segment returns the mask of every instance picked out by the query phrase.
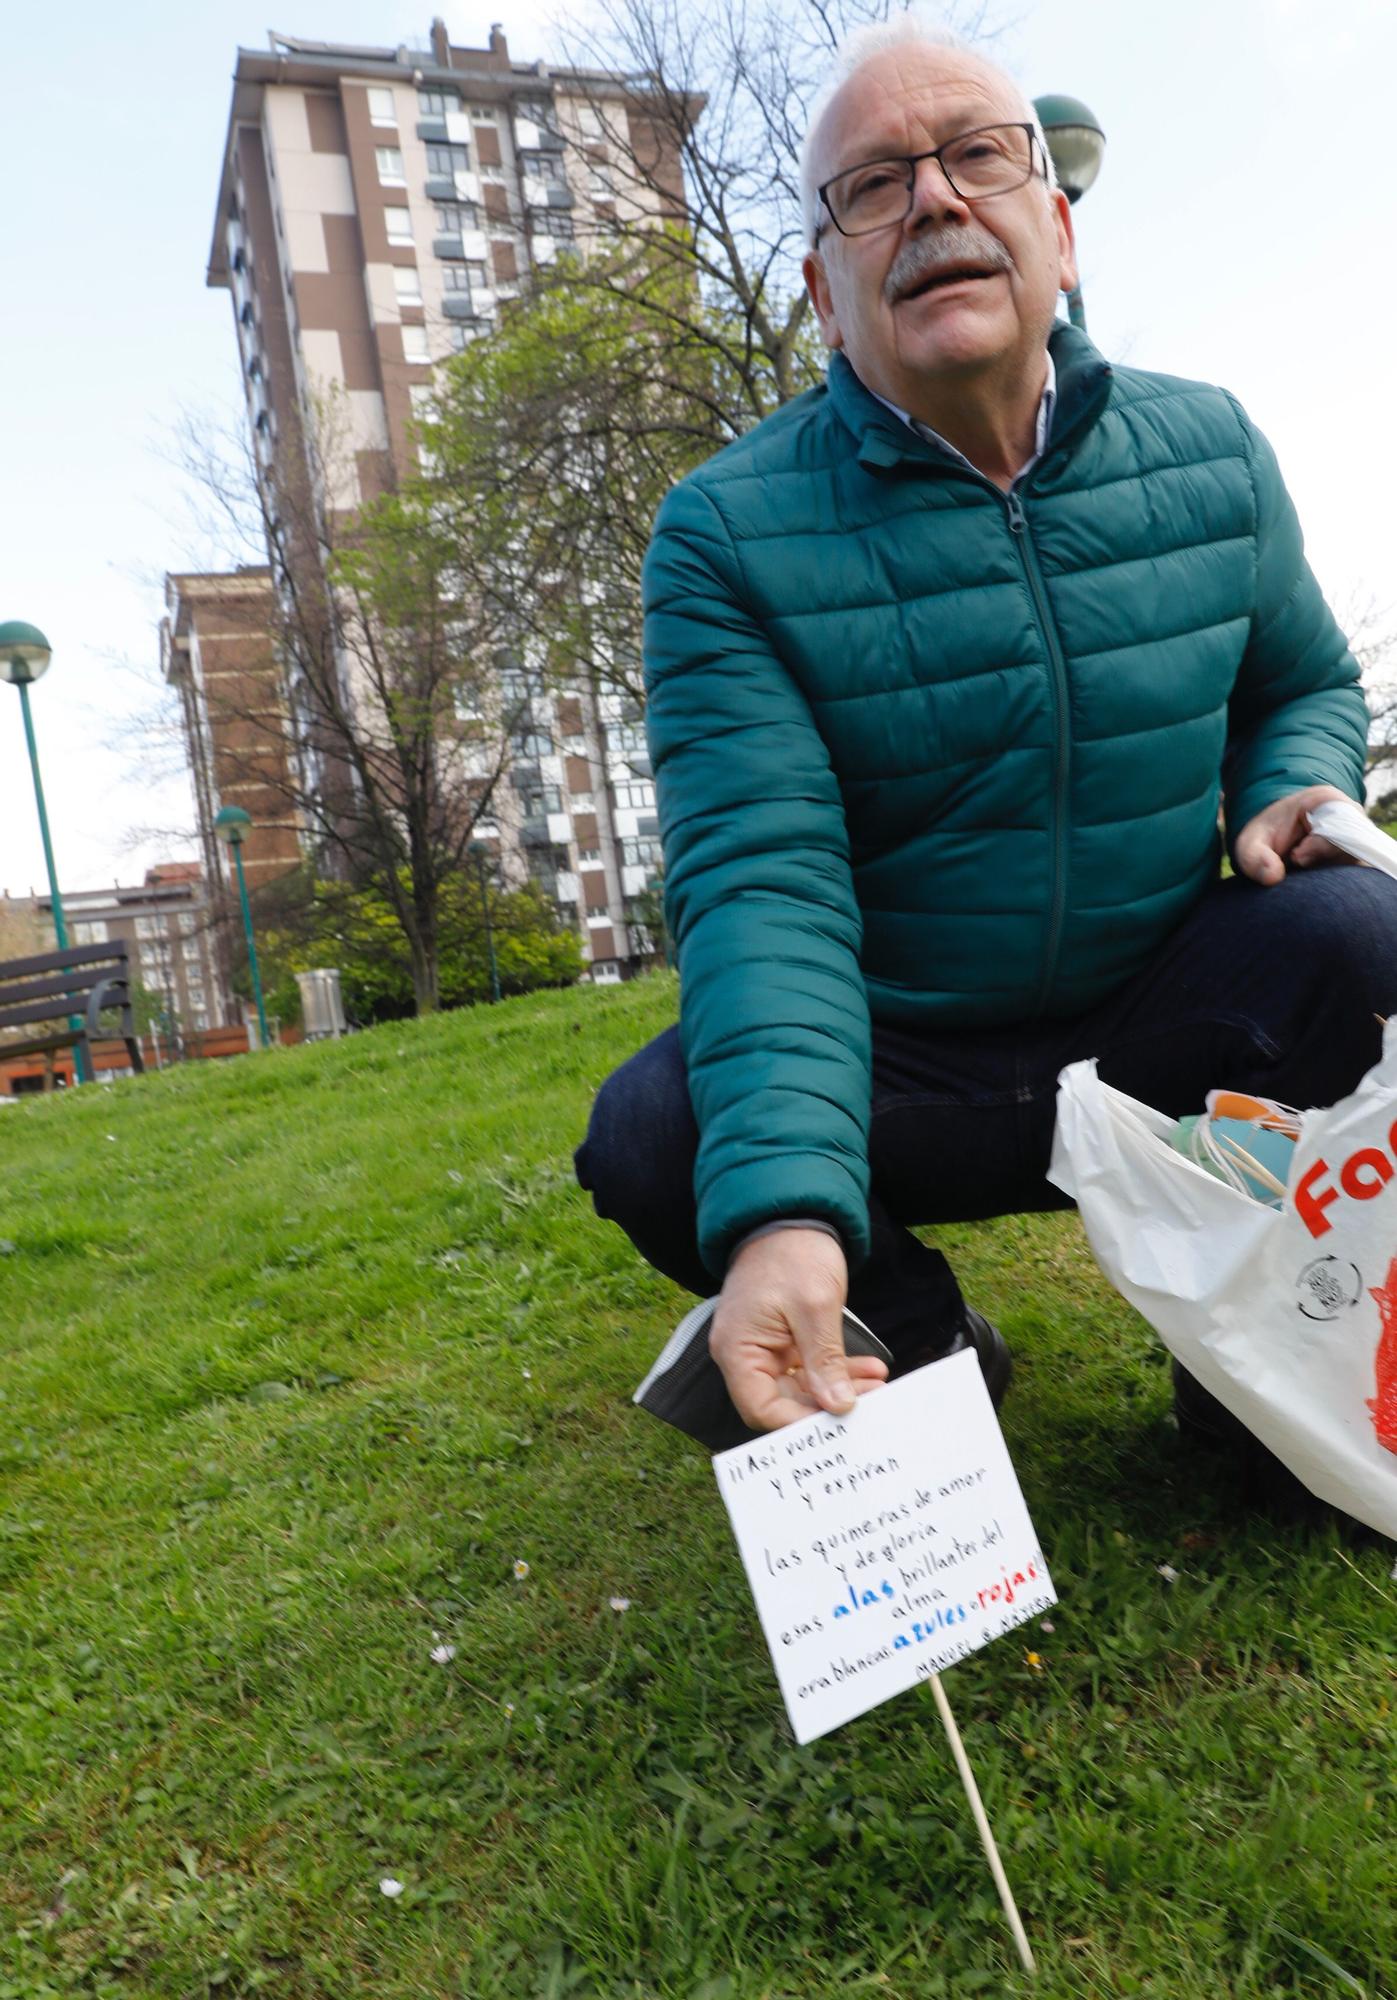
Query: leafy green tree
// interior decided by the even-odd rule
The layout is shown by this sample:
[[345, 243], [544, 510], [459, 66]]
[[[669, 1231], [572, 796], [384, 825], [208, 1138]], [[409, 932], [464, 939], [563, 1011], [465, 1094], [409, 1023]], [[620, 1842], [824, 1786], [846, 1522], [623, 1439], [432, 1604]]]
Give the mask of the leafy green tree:
[[[374, 885], [361, 888], [301, 873], [270, 886], [258, 944], [268, 1008], [287, 1020], [300, 1014], [296, 972], [330, 965], [340, 969], [345, 1008], [351, 1019], [362, 1026], [402, 1018], [418, 1012], [410, 962], [395, 911]], [[488, 883], [489, 913], [502, 992], [509, 995], [575, 983], [583, 969], [578, 938], [560, 922], [554, 906], [531, 884], [511, 889]], [[483, 896], [476, 874], [462, 872], [442, 888], [439, 935], [439, 1004], [448, 1008], [474, 1004], [492, 996]]]

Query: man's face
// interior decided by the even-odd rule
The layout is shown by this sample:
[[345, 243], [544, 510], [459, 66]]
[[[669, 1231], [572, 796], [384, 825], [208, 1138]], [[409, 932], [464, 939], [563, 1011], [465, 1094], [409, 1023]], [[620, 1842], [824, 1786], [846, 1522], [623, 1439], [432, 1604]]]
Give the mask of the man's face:
[[[1052, 323], [1059, 293], [1077, 282], [1067, 198], [1046, 188], [1036, 146], [1033, 174], [1025, 185], [1006, 193], [968, 203], [951, 188], [936, 160], [918, 164], [912, 210], [902, 223], [852, 238], [839, 235], [822, 204], [820, 245], [805, 260], [805, 274], [827, 346], [843, 348], [864, 385], [913, 410], [922, 391], [979, 375], [1016, 379], [1038, 363]], [[877, 158], [918, 155], [979, 126], [1023, 121], [1025, 110], [1011, 83], [966, 51], [910, 45], [878, 56], [856, 72], [831, 101], [815, 135], [816, 179], [821, 185], [842, 170]]]

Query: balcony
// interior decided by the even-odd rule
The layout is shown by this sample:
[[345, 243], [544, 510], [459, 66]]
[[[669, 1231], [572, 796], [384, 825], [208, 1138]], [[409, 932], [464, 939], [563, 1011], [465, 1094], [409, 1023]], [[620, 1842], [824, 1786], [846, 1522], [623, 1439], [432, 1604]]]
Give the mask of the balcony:
[[469, 294], [465, 293], [448, 293], [442, 299], [442, 312], [446, 318], [457, 321], [470, 321], [480, 318], [479, 312]]
[[433, 239], [434, 254], [438, 259], [452, 261], [464, 261], [466, 256], [465, 247], [461, 236], [438, 236]]
[[419, 140], [427, 142], [440, 143], [447, 142], [449, 137], [447, 121], [445, 117], [432, 117], [418, 120], [416, 127], [416, 133]]
[[527, 819], [522, 822], [519, 836], [521, 845], [527, 848], [551, 848], [554, 844], [550, 832], [546, 815]]

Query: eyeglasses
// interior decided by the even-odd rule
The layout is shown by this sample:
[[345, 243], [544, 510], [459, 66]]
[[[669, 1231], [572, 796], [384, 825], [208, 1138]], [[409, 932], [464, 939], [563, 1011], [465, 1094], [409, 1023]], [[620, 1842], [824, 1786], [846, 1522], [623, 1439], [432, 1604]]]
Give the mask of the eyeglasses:
[[859, 236], [902, 222], [912, 210], [917, 168], [921, 160], [936, 159], [953, 191], [965, 200], [979, 200], [1011, 192], [1026, 183], [1034, 172], [1037, 135], [1030, 122], [983, 127], [963, 134], [924, 154], [870, 161], [833, 177], [817, 190], [838, 232], [846, 236]]

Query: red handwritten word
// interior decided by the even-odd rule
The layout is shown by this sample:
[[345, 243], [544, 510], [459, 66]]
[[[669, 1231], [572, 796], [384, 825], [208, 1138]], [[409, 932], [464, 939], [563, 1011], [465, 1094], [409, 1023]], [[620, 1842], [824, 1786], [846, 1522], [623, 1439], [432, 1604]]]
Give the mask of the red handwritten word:
[[1384, 1288], [1370, 1290], [1379, 1307], [1382, 1329], [1376, 1355], [1376, 1396], [1368, 1402], [1378, 1442], [1390, 1452], [1397, 1453], [1397, 1257], [1389, 1265]]
[[1328, 1162], [1322, 1158], [1316, 1160], [1301, 1177], [1295, 1189], [1295, 1209], [1313, 1238], [1319, 1238], [1333, 1227], [1325, 1211], [1340, 1199], [1340, 1191], [1357, 1201], [1368, 1201], [1381, 1193], [1397, 1172], [1391, 1154], [1397, 1154], [1397, 1120], [1389, 1131], [1386, 1151], [1372, 1146], [1361, 1148], [1345, 1159], [1338, 1171], [1338, 1186], [1328, 1185], [1320, 1188], [1315, 1185], [1331, 1172]]
[[1035, 1580], [1037, 1576], [1036, 1566], [1031, 1561], [1024, 1571], [1016, 1571], [1011, 1575], [1007, 1568], [1003, 1572], [1003, 1580], [978, 1591], [978, 1600], [981, 1607], [986, 1608], [991, 1604], [1001, 1601], [1007, 1605], [1014, 1603], [1015, 1588], [1024, 1588], [1030, 1580]]

